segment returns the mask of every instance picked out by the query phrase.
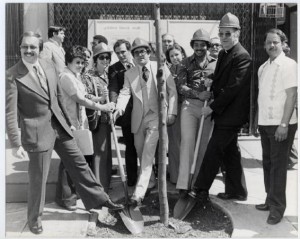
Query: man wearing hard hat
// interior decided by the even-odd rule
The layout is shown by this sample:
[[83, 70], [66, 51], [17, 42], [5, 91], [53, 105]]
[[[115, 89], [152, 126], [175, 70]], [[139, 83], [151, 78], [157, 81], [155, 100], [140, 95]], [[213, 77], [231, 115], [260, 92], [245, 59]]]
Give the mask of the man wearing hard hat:
[[189, 195], [197, 198], [203, 202], [209, 200], [208, 192], [222, 163], [224, 165], [226, 174], [225, 181], [225, 193], [220, 193], [216, 196], [224, 200], [233, 199], [242, 201], [247, 199], [247, 192], [241, 160], [241, 155], [237, 140], [239, 130], [247, 121], [250, 108], [250, 86], [251, 58], [249, 54], [239, 42], [240, 30], [239, 19], [231, 13], [227, 13], [222, 17], [219, 27], [219, 35], [223, 49], [220, 51], [213, 79], [212, 88], [214, 96], [214, 101], [208, 106], [202, 108], [201, 114], [206, 116], [211, 115], [215, 123], [213, 132], [207, 147], [201, 168], [193, 188]]
[[[114, 114], [115, 118], [122, 115], [125, 111], [128, 102], [132, 94], [133, 103], [133, 107], [131, 115], [131, 130], [134, 135], [134, 142], [140, 162], [140, 171], [135, 189], [132, 197], [130, 200], [130, 204], [134, 206], [140, 205], [145, 196], [146, 192], [152, 172], [152, 168], [154, 161], [154, 157], [159, 136], [158, 127], [158, 115], [159, 113], [157, 83], [156, 75], [157, 71], [157, 63], [150, 60], [151, 51], [148, 42], [140, 38], [136, 38], [132, 45], [131, 52], [137, 65], [125, 72], [124, 79], [124, 84], [117, 99], [116, 110]], [[167, 120], [167, 124], [173, 124], [175, 121], [177, 113], [177, 93], [174, 80], [168, 68], [165, 65], [164, 70], [164, 78], [166, 81], [166, 90]]]
[[[178, 68], [177, 74], [178, 78], [177, 83], [178, 89], [178, 93], [182, 95], [183, 102], [181, 109], [181, 138], [180, 149], [179, 172], [176, 188], [179, 190], [180, 196], [186, 196], [189, 185], [189, 180], [190, 170], [193, 160], [198, 129], [201, 117], [201, 109], [204, 105], [205, 100], [209, 100], [212, 94], [206, 90], [205, 82], [210, 78], [211, 78], [214, 72], [216, 64], [216, 60], [207, 54], [210, 47], [210, 36], [208, 32], [203, 29], [198, 29], [193, 35], [190, 44], [194, 51], [193, 55], [184, 59]], [[205, 119], [204, 125], [202, 133], [201, 144], [199, 150], [196, 169], [196, 173], [198, 172], [205, 152], [213, 122], [209, 119]]]

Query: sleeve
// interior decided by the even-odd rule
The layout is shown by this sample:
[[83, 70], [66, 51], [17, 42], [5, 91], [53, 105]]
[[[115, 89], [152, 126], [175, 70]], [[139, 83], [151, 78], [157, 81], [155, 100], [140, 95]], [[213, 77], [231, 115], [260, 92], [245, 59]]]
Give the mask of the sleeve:
[[122, 89], [121, 89], [117, 99], [116, 108], [117, 109], [121, 109], [124, 113], [126, 108], [126, 107], [131, 96], [131, 88], [129, 79], [128, 74], [125, 73], [124, 78], [124, 84]]
[[48, 44], [46, 43], [44, 43], [42, 52], [41, 52], [39, 57], [42, 59], [48, 59], [52, 60], [52, 51]]
[[283, 84], [284, 82], [284, 89], [292, 88], [293, 87], [297, 87], [298, 82], [297, 81], [297, 63], [294, 61], [290, 59], [289, 59], [290, 61], [284, 66], [282, 74], [282, 79], [284, 79]]
[[12, 147], [19, 147], [21, 144], [20, 134], [18, 128], [18, 119], [17, 121], [18, 115], [17, 105], [18, 97], [18, 93], [17, 86], [15, 80], [13, 76], [7, 72], [6, 73], [6, 124], [8, 137], [11, 143]]
[[233, 59], [232, 69], [231, 70], [226, 86], [221, 89], [218, 95], [210, 105], [210, 107], [214, 112], [221, 115], [224, 110], [236, 97], [244, 86], [250, 83], [251, 63], [251, 59], [248, 53], [247, 54], [246, 52]]
[[59, 78], [60, 80], [60, 84], [65, 93], [69, 96], [71, 96], [77, 94], [82, 94], [82, 97], [85, 97], [79, 89], [78, 86], [73, 78], [74, 77], [69, 74], [65, 73], [61, 73]]

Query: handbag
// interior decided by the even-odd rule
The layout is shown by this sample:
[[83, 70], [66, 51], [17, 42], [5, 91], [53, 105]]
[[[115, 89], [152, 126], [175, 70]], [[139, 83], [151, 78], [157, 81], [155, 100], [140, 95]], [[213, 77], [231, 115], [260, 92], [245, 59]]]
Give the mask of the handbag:
[[78, 111], [78, 115], [80, 127], [80, 129], [73, 131], [73, 134], [79, 148], [83, 155], [93, 155], [94, 153], [93, 143], [92, 134], [90, 130], [86, 129], [83, 128], [83, 124], [80, 112], [80, 107], [78, 103], [77, 105]]
[[[100, 111], [89, 109], [86, 108], [86, 113], [88, 120], [89, 128], [91, 131], [96, 130], [99, 122], [99, 119], [101, 115]], [[94, 87], [96, 97], [98, 97], [98, 93], [96, 85], [94, 78], [92, 78], [92, 82]]]

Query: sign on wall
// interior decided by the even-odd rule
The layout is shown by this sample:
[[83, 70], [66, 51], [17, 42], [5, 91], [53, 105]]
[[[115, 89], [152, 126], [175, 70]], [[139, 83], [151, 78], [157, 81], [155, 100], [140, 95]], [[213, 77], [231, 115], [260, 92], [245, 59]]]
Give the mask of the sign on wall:
[[[119, 39], [125, 39], [132, 43], [137, 36], [145, 40], [155, 42], [155, 28], [153, 20], [97, 20], [89, 19], [88, 22], [88, 43], [92, 42], [93, 36], [99, 34], [105, 36], [108, 40], [108, 46], [112, 49], [115, 42]], [[216, 37], [218, 33], [218, 29], [219, 21], [209, 20], [161, 20], [161, 34], [168, 33], [174, 35], [176, 42], [180, 44], [186, 51], [187, 55], [191, 55], [193, 51], [190, 46], [190, 41], [192, 38], [194, 32], [200, 28], [203, 28], [211, 34], [211, 38]], [[112, 59], [112, 63], [118, 60], [115, 54], [113, 54]], [[91, 49], [90, 43], [89, 48]]]

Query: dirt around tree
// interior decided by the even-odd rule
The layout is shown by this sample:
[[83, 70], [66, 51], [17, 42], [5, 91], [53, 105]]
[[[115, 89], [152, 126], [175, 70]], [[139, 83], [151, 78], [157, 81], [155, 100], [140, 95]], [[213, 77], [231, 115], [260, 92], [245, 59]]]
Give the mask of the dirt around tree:
[[173, 218], [173, 209], [178, 199], [178, 195], [168, 193], [169, 211], [169, 223], [173, 226], [166, 227], [160, 222], [159, 211], [159, 199], [157, 193], [152, 193], [143, 201], [143, 205], [139, 207], [144, 219], [144, 231], [137, 235], [132, 235], [126, 228], [117, 212], [109, 212], [107, 216], [99, 221], [97, 225], [95, 237], [104, 238], [184, 238], [227, 238], [231, 236], [233, 229], [232, 224], [228, 216], [218, 208], [211, 203], [209, 203], [205, 206], [197, 204], [187, 217], [182, 222]]

